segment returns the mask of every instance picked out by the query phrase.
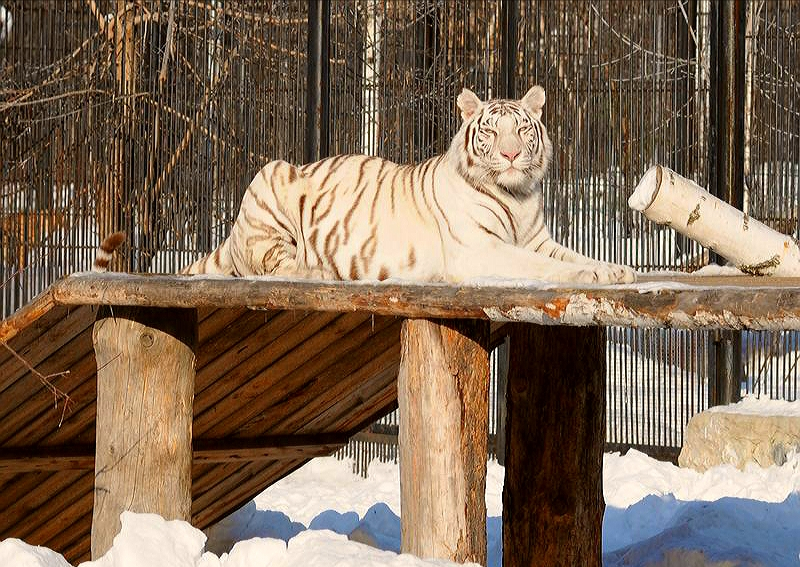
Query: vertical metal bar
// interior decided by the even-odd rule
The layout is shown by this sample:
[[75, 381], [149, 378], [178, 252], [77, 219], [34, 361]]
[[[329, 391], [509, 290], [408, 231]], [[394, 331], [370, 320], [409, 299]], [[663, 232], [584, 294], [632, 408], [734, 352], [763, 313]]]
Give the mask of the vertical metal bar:
[[[677, 77], [676, 88], [677, 111], [676, 122], [677, 139], [674, 163], [678, 171], [694, 177], [696, 174], [692, 157], [691, 145], [692, 135], [694, 131], [693, 122], [695, 113], [693, 101], [694, 97], [691, 65], [696, 59], [697, 47], [691, 33], [691, 29], [697, 29], [697, 0], [678, 0], [684, 3], [686, 21], [681, 21], [680, 16], [677, 28], [677, 56], [680, 60], [685, 58], [686, 64], [681, 67], [682, 73]], [[677, 253], [681, 267], [692, 269], [702, 266], [689, 265], [691, 259], [692, 241], [679, 233], [676, 237]]]
[[308, 0], [308, 39], [306, 120], [304, 154], [304, 163], [317, 161], [328, 154], [329, 141], [330, 75], [329, 71], [330, 29], [330, 0]]
[[438, 32], [438, 20], [440, 16], [440, 11], [437, 5], [426, 2], [422, 5], [423, 12], [418, 19], [414, 28], [414, 63], [417, 89], [416, 114], [414, 121], [413, 138], [414, 142], [411, 161], [418, 162], [430, 157], [431, 151], [442, 151], [437, 145], [438, 139], [441, 129], [435, 108], [431, 103], [430, 93], [437, 92], [438, 85], [435, 80], [435, 72], [437, 55], [439, 51]]
[[736, 207], [741, 208], [743, 204], [744, 186], [743, 164], [744, 160], [744, 115], [745, 69], [745, 11], [744, 0], [713, 0], [712, 6], [711, 37], [712, 46], [711, 59], [711, 106], [710, 110], [712, 123], [709, 143], [709, 180], [712, 193]]
[[[745, 53], [746, 13], [744, 0], [711, 0], [711, 67], [710, 128], [708, 162], [709, 182], [711, 193], [740, 209], [743, 205], [744, 189], [744, 135]], [[741, 361], [741, 333], [734, 331], [718, 331], [714, 340], [713, 373], [714, 384], [710, 391], [710, 404], [717, 405], [738, 401], [742, 374]], [[711, 260], [721, 264], [725, 261], [711, 250]]]
[[501, 22], [500, 26], [501, 42], [501, 51], [500, 72], [501, 80], [499, 96], [507, 98], [516, 98], [516, 84], [518, 44], [518, 26], [520, 11], [519, 0], [501, 0]]

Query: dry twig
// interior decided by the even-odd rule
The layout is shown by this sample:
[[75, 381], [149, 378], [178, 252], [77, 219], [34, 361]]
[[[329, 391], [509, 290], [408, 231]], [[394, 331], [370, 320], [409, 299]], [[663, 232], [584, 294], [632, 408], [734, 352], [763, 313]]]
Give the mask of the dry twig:
[[36, 376], [42, 384], [53, 394], [55, 406], [57, 408], [60, 400], [63, 400], [62, 414], [59, 422], [59, 426], [62, 424], [67, 412], [68, 408], [72, 403], [72, 400], [68, 394], [54, 385], [50, 379], [70, 374], [69, 370], [45, 375], [37, 370], [23, 357], [4, 341], [0, 342], [11, 354], [15, 358], [30, 372]]

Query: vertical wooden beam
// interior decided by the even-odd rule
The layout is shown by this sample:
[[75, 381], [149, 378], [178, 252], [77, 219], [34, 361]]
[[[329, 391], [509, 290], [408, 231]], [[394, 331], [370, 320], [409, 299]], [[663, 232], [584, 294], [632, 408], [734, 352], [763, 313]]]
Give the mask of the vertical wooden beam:
[[197, 317], [195, 309], [115, 308], [102, 310], [92, 332], [98, 369], [94, 508], [91, 538], [92, 558], [97, 559], [108, 550], [120, 528], [119, 515], [126, 510], [159, 514], [168, 519], [191, 520], [192, 408], [195, 372], [195, 350], [197, 339]]
[[488, 438], [489, 322], [480, 320], [405, 320], [401, 334], [401, 359], [398, 382], [401, 501], [401, 550], [418, 556], [486, 565], [486, 524], [485, 485]]
[[541, 327], [520, 323], [512, 325], [507, 393], [506, 467], [503, 500], [503, 567], [549, 567], [576, 565], [583, 567], [601, 567], [601, 535], [604, 504], [602, 489], [602, 464], [605, 428], [605, 329], [593, 327]]
[[507, 335], [504, 340], [497, 348], [495, 355], [497, 357], [496, 378], [495, 422], [496, 424], [495, 451], [498, 464], [505, 466], [506, 433], [507, 413], [507, 403], [506, 398], [507, 382], [509, 362], [509, 338]]

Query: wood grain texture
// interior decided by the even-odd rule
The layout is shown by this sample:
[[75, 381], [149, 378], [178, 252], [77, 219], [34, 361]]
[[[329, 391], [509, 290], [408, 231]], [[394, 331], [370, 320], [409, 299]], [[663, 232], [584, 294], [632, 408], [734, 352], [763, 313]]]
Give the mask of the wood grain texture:
[[[195, 403], [200, 427], [208, 427], [207, 435], [195, 436], [192, 488], [195, 526], [202, 528], [248, 501], [259, 492], [313, 456], [332, 453], [349, 435], [390, 410], [396, 402], [396, 377], [399, 360], [400, 320], [363, 313], [288, 311], [257, 311], [244, 308], [200, 308], [197, 387]], [[55, 306], [15, 335], [10, 344], [30, 354], [38, 369], [47, 373], [70, 369], [70, 374], [54, 379], [72, 398], [62, 423], [61, 407], [54, 409], [53, 399], [29, 371], [9, 354], [0, 365], [14, 372], [14, 381], [0, 391], [0, 468], [0, 538], [34, 534], [31, 544], [46, 545], [63, 553], [71, 563], [88, 558], [92, 512], [97, 379], [91, 328], [98, 308], [91, 306]], [[112, 306], [118, 318], [123, 308]], [[50, 332], [55, 339], [47, 344]]]
[[[396, 404], [395, 376], [399, 365], [399, 323], [385, 323], [397, 316], [491, 319], [493, 345], [514, 321], [534, 321], [552, 325], [626, 325], [695, 328], [800, 328], [800, 279], [736, 277], [643, 277], [647, 285], [607, 286], [453, 286], [447, 285], [191, 278], [180, 276], [99, 275], [87, 274], [66, 278], [0, 325], [0, 337], [44, 373], [70, 370], [70, 375], [54, 379], [73, 399], [64, 417], [33, 374], [8, 351], [0, 347], [0, 451], [42, 446], [65, 447], [95, 444], [96, 367], [89, 333], [98, 305], [121, 303], [134, 305], [199, 306], [200, 336], [197, 358], [196, 441], [246, 437], [256, 439], [277, 435], [352, 434]], [[0, 472], [0, 538], [32, 533], [73, 554], [67, 559], [87, 558], [79, 546], [88, 539], [78, 533], [92, 501], [92, 489], [68, 497], [50, 498], [88, 481], [75, 482], [74, 473], [93, 475], [85, 470], [46, 471], [57, 466], [45, 456], [14, 469], [29, 467], [35, 472]], [[336, 446], [321, 444], [314, 449], [237, 447], [229, 463], [217, 451], [208, 463], [194, 465], [195, 519], [207, 523], [238, 506], [308, 458]], [[40, 506], [47, 509], [34, 519], [27, 511]]]
[[[193, 440], [193, 464], [234, 462], [239, 461], [255, 462], [265, 460], [293, 460], [328, 455], [336, 451], [348, 442], [349, 436], [343, 433], [276, 435], [240, 439], [236, 438]], [[95, 445], [79, 445], [65, 446], [50, 446], [11, 448], [0, 448], [0, 474], [44, 471], [95, 470]]]
[[117, 308], [111, 317], [110, 311], [101, 312], [94, 329], [94, 340], [98, 369], [97, 430], [95, 473], [95, 493], [91, 545], [93, 558], [99, 558], [110, 548], [113, 538], [119, 530], [119, 516], [122, 511], [157, 513], [167, 519], [191, 520], [192, 408], [195, 372], [195, 351], [197, 340], [196, 310]]
[[116, 274], [79, 274], [57, 281], [50, 289], [54, 301], [59, 304], [108, 304], [189, 307], [241, 307], [348, 312], [357, 311], [417, 318], [470, 318], [530, 322], [545, 325], [663, 327], [693, 329], [723, 328], [800, 330], [800, 278], [748, 277], [642, 276], [640, 284], [601, 286], [554, 284], [460, 286], [445, 284], [404, 284], [302, 280], [258, 279]]
[[407, 320], [403, 324], [401, 335], [401, 359], [398, 380], [401, 505], [401, 550], [424, 558], [446, 559], [461, 563], [470, 561], [486, 565], [486, 521], [485, 488], [488, 422], [488, 395], [489, 373], [488, 348], [490, 329], [488, 321]]
[[511, 329], [507, 393], [507, 416], [504, 489], [503, 494], [503, 567], [561, 567], [566, 566], [601, 567], [601, 533], [604, 504], [602, 489], [602, 460], [605, 435], [605, 330], [596, 328], [542, 327], [516, 323]]

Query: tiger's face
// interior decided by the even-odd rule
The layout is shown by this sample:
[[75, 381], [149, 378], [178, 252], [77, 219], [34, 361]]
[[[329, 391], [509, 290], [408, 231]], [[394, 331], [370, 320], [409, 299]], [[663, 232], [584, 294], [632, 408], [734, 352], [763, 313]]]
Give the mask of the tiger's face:
[[456, 100], [462, 116], [463, 123], [451, 146], [451, 150], [460, 150], [457, 163], [463, 175], [473, 182], [482, 184], [493, 183], [513, 194], [522, 195], [530, 193], [545, 174], [552, 152], [552, 146], [546, 130], [540, 119], [545, 99], [545, 90], [538, 85], [531, 88], [521, 100], [509, 100], [497, 99], [484, 102], [468, 89], [464, 89]]

